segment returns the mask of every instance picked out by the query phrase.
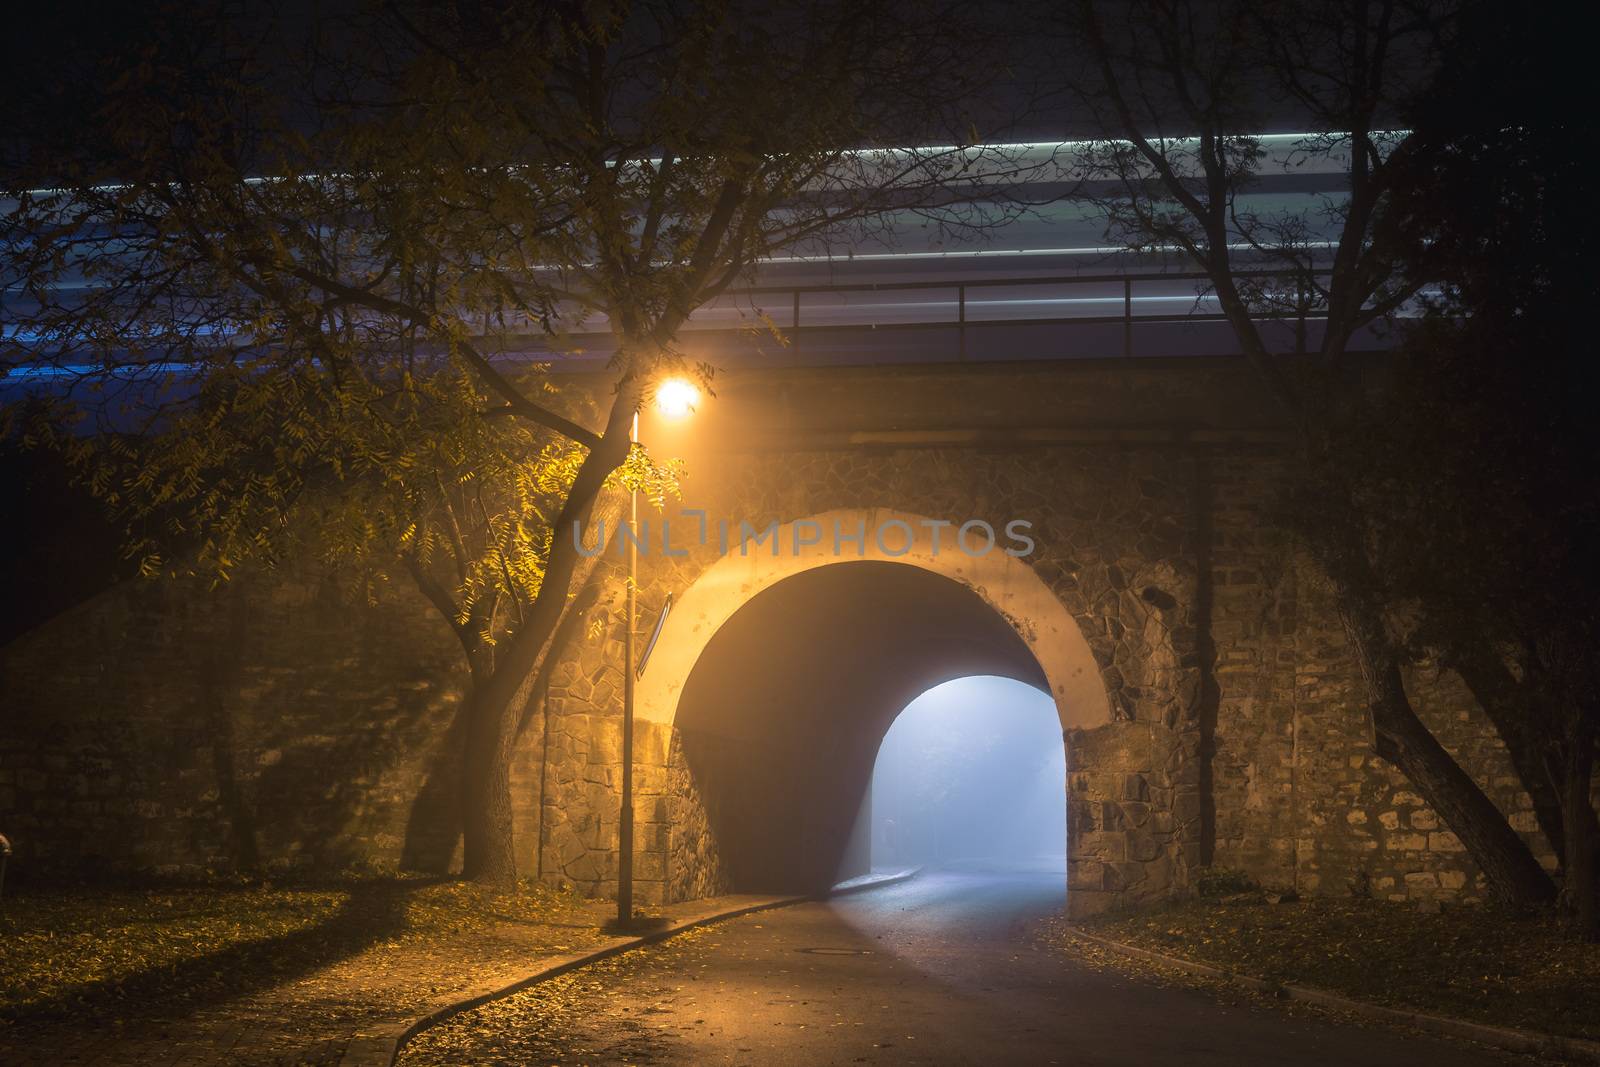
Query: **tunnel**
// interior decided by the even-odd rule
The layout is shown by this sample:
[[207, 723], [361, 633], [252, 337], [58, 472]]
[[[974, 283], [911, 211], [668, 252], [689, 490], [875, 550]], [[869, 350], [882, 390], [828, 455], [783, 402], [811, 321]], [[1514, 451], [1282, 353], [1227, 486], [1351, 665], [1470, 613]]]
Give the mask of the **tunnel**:
[[926, 866], [990, 871], [1066, 871], [1065, 753], [1057, 711], [1048, 694], [1035, 686], [1008, 678], [972, 674], [937, 685], [914, 698], [895, 718], [880, 746], [872, 773], [871, 789], [857, 825], [870, 828], [872, 867], [878, 874]]
[[892, 722], [918, 695], [953, 679], [982, 675], [1011, 679], [1049, 692], [1043, 670], [1013, 625], [972, 589], [955, 580], [916, 566], [873, 560], [837, 562], [786, 577], [751, 597], [709, 639], [683, 686], [676, 717], [682, 757], [700, 799], [731, 889], [743, 892], [822, 892], [838, 881], [866, 871], [871, 863], [869, 820], [864, 818], [875, 759]]

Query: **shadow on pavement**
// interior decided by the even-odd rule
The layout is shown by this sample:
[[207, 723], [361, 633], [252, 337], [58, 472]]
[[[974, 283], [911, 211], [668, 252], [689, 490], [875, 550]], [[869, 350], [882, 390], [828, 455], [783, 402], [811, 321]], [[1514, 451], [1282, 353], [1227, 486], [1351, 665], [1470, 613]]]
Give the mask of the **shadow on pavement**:
[[181, 1018], [197, 1010], [301, 978], [401, 932], [406, 926], [406, 899], [429, 882], [374, 882], [351, 885], [348, 899], [336, 913], [312, 927], [283, 936], [241, 944], [205, 956], [112, 979], [67, 987], [57, 996], [0, 1013], [0, 1031], [22, 1023], [72, 1016], [86, 1023], [102, 1021], [114, 1014], [120, 1020], [151, 1022]]

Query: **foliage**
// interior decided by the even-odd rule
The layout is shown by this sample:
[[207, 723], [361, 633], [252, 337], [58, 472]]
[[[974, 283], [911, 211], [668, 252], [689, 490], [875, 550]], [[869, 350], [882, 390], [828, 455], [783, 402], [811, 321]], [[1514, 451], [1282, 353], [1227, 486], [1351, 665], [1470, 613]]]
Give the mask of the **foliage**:
[[1600, 938], [1595, 857], [1600, 841], [1590, 788], [1600, 721], [1593, 695], [1600, 682], [1592, 652], [1600, 633], [1600, 570], [1591, 547], [1600, 533], [1600, 499], [1592, 478], [1600, 443], [1587, 402], [1589, 309], [1600, 295], [1590, 263], [1600, 236], [1587, 203], [1589, 174], [1574, 146], [1587, 128], [1573, 98], [1576, 56], [1542, 34], [1539, 23], [1486, 5], [1471, 8], [1461, 46], [1443, 73], [1441, 91], [1416, 114], [1416, 151], [1397, 175], [1386, 237], [1418, 275], [1438, 280], [1429, 314], [1405, 339], [1383, 388], [1334, 436], [1322, 480], [1304, 505], [1316, 522], [1334, 499], [1357, 515], [1372, 569], [1392, 607], [1391, 624], [1420, 656], [1429, 655], [1460, 673], [1506, 738], [1545, 834], [1562, 860], [1565, 898], [1586, 918], [1589, 937]]
[[[1182, 1], [1126, 7], [1083, 0], [1066, 8], [1065, 25], [1082, 36], [1080, 60], [1064, 74], [1068, 91], [1096, 118], [1109, 139], [1092, 143], [1085, 175], [1107, 183], [1110, 235], [1133, 250], [1169, 249], [1202, 273], [1246, 357], [1298, 430], [1288, 519], [1329, 579], [1364, 683], [1375, 753], [1404, 773], [1458, 835], [1498, 896], [1528, 902], [1549, 898], [1556, 890], [1521, 837], [1415, 713], [1401, 672], [1414, 653], [1388, 624], [1398, 605], [1387, 582], [1394, 563], [1374, 553], [1369, 534], [1386, 516], [1358, 487], [1381, 478], [1380, 467], [1344, 452], [1347, 441], [1361, 442], [1372, 391], [1366, 369], [1349, 352], [1362, 331], [1383, 326], [1439, 278], [1424, 251], [1434, 236], [1404, 219], [1428, 194], [1413, 179], [1451, 154], [1452, 135], [1408, 126], [1406, 120], [1431, 109], [1460, 118], [1471, 111], [1448, 97], [1458, 57], [1473, 39], [1462, 2], [1387, 0], [1332, 5], [1298, 2], [1198, 4]], [[1288, 103], [1288, 121], [1305, 130], [1279, 165], [1286, 174], [1304, 165], [1339, 175], [1347, 188], [1312, 211], [1254, 214], [1241, 197], [1266, 171], [1265, 142], [1255, 134], [1273, 100]], [[1507, 717], [1494, 720], [1529, 790], [1537, 792], [1543, 770]]]
[[1419, 913], [1415, 906], [1399, 902], [1315, 900], [1297, 903], [1238, 905], [1199, 901], [1158, 912], [1097, 920], [1090, 928], [1099, 935], [1252, 976], [1332, 990], [1360, 1000], [1588, 1039], [1600, 1038], [1600, 948], [1570, 940], [1565, 923], [1546, 912], [1522, 912], [1470, 905], [1451, 907], [1434, 914]]
[[13, 895], [6, 900], [3, 924], [7, 948], [0, 960], [4, 1013], [18, 1015], [40, 1006], [79, 1001], [153, 971], [173, 971], [194, 960], [242, 945], [260, 944], [317, 928], [339, 912], [349, 894], [340, 890], [178, 889], [164, 891]]
[[[317, 519], [334, 556], [382, 568], [403, 560], [467, 636], [469, 660], [538, 597], [552, 525], [601, 435], [590, 428], [603, 398], [560, 395], [529, 352], [581, 328], [612, 333], [621, 406], [637, 404], [642, 383], [667, 372], [712, 373], [683, 356], [675, 336], [689, 315], [776, 249], [819, 248], [847, 232], [859, 240], [892, 211], [921, 211], [949, 226], [971, 218], [943, 189], [995, 163], [964, 149], [859, 151], [856, 146], [942, 122], [923, 67], [954, 70], [955, 37], [923, 30], [896, 4], [832, 4], [808, 10], [655, 1], [470, 10], [419, 5], [333, 10], [308, 24], [208, 7], [170, 11], [87, 54], [104, 91], [85, 98], [30, 84], [4, 179], [5, 364], [45, 374], [60, 387], [48, 413], [77, 423], [28, 420], [14, 431], [67, 443], [88, 483], [129, 520], [147, 573], [172, 560], [223, 580], [245, 560], [277, 558], [302, 517]], [[671, 471], [627, 464], [656, 498], [670, 491]], [[590, 478], [575, 503], [586, 508], [599, 483]], [[601, 476], [629, 452], [609, 450]]]
[[[68, 87], [48, 59], [17, 77], [0, 182], [0, 284], [9, 325], [0, 336], [0, 363], [49, 384], [53, 424], [12, 416], [11, 432], [63, 441], [74, 433], [99, 436], [71, 444], [90, 485], [125, 512], [148, 561], [177, 558], [223, 579], [248, 557], [272, 561], [308, 520], [338, 559], [404, 570], [455, 630], [474, 680], [466, 715], [466, 867], [478, 877], [512, 878], [508, 765], [518, 695], [540, 670], [589, 567], [559, 532], [587, 519], [615, 477], [668, 493], [674, 470], [649, 466], [629, 443], [630, 418], [663, 373], [711, 374], [682, 351], [677, 336], [691, 315], [777, 251], [811, 252], [880, 235], [894, 212], [960, 230], [1004, 221], [971, 208], [964, 183], [1005, 171], [1009, 150], [972, 150], [959, 101], [982, 61], [977, 19], [961, 5], [826, 1], [814, 4], [578, 0], [551, 4], [334, 6], [311, 18], [218, 5], [174, 6], [77, 34]], [[556, 389], [536, 359], [569, 346], [576, 330], [609, 334], [612, 380], [587, 397]]]
[[7, 948], [0, 960], [0, 1020], [47, 1013], [116, 1011], [121, 1016], [238, 993], [261, 979], [284, 982], [310, 964], [325, 964], [380, 943], [393, 952], [446, 952], [460, 967], [459, 946], [510, 923], [537, 932], [550, 924], [562, 928], [553, 936], [538, 935], [558, 951], [586, 941], [594, 929], [587, 904], [570, 893], [532, 884], [502, 893], [466, 883], [364, 879], [293, 885], [201, 885], [130, 890], [78, 890], [8, 895], [0, 924]]
[[1574, 145], [1588, 127], [1566, 91], [1576, 87], [1576, 56], [1543, 37], [1539, 23], [1487, 6], [1473, 10], [1472, 30], [1447, 70], [1439, 96], [1417, 114], [1419, 151], [1398, 176], [1387, 239], [1403, 250], [1413, 272], [1438, 282], [1430, 313], [1396, 354], [1392, 380], [1338, 443], [1351, 494], [1368, 520], [1368, 538], [1397, 599], [1418, 600], [1428, 608], [1431, 644], [1449, 646], [1462, 630], [1473, 630], [1529, 648], [1558, 639], [1572, 649], [1592, 647], [1600, 620], [1595, 598], [1600, 579], [1590, 547], [1600, 529], [1600, 500], [1594, 492], [1593, 467], [1600, 443], [1585, 394], [1590, 308], [1600, 296], [1600, 285], [1589, 265], [1600, 246], [1600, 234], [1587, 203], [1590, 174]]
[[[685, 989], [685, 979], [694, 984], [715, 965], [713, 954], [721, 944], [714, 927], [689, 929], [646, 951], [625, 953], [547, 979], [509, 996], [475, 1007], [421, 1033], [406, 1043], [396, 1062], [407, 1067], [476, 1063], [491, 1059], [512, 1063], [614, 1062], [643, 1063], [657, 1057], [658, 1047], [639, 1047], [650, 1041], [652, 1028], [636, 1017], [655, 1018], [655, 1027], [662, 1025], [674, 994]], [[594, 1030], [622, 1017], [625, 1036], [622, 1041], [596, 1042]], [[698, 1016], [706, 1013], [703, 1003], [693, 1011]]]

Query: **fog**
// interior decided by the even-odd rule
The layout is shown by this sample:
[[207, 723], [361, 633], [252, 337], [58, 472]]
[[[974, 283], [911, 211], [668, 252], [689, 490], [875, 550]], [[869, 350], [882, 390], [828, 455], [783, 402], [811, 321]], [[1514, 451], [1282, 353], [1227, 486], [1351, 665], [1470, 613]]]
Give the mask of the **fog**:
[[885, 736], [875, 764], [870, 794], [871, 860], [874, 867], [953, 864], [965, 861], [1036, 862], [1046, 860], [1065, 864], [1065, 759], [1058, 716], [1052, 698], [1031, 685], [1005, 678], [980, 675], [947, 682], [922, 693], [900, 713]]

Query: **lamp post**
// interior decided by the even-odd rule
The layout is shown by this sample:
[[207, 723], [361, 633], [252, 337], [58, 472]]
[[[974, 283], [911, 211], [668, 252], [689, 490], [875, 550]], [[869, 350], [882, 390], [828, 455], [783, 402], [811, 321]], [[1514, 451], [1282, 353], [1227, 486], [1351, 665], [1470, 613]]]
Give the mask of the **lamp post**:
[[[637, 489], [630, 486], [630, 509], [626, 556], [626, 606], [624, 642], [624, 676], [621, 754], [622, 782], [619, 824], [619, 865], [618, 869], [617, 924], [625, 928], [632, 923], [634, 820], [632, 786], [635, 683], [633, 642], [636, 623], [636, 599], [638, 510]], [[634, 412], [630, 431], [630, 453], [638, 441], [638, 413]]]
[[[633, 925], [634, 808], [633, 803], [633, 740], [636, 670], [634, 648], [637, 611], [638, 493], [636, 486], [630, 488], [629, 536], [627, 542], [623, 707], [621, 755], [622, 775], [619, 821], [619, 856], [616, 924], [622, 929]], [[670, 419], [682, 419], [693, 413], [699, 399], [698, 389], [688, 380], [673, 378], [658, 383], [654, 399], [658, 412]], [[630, 454], [638, 439], [639, 416], [635, 411], [630, 430]]]

